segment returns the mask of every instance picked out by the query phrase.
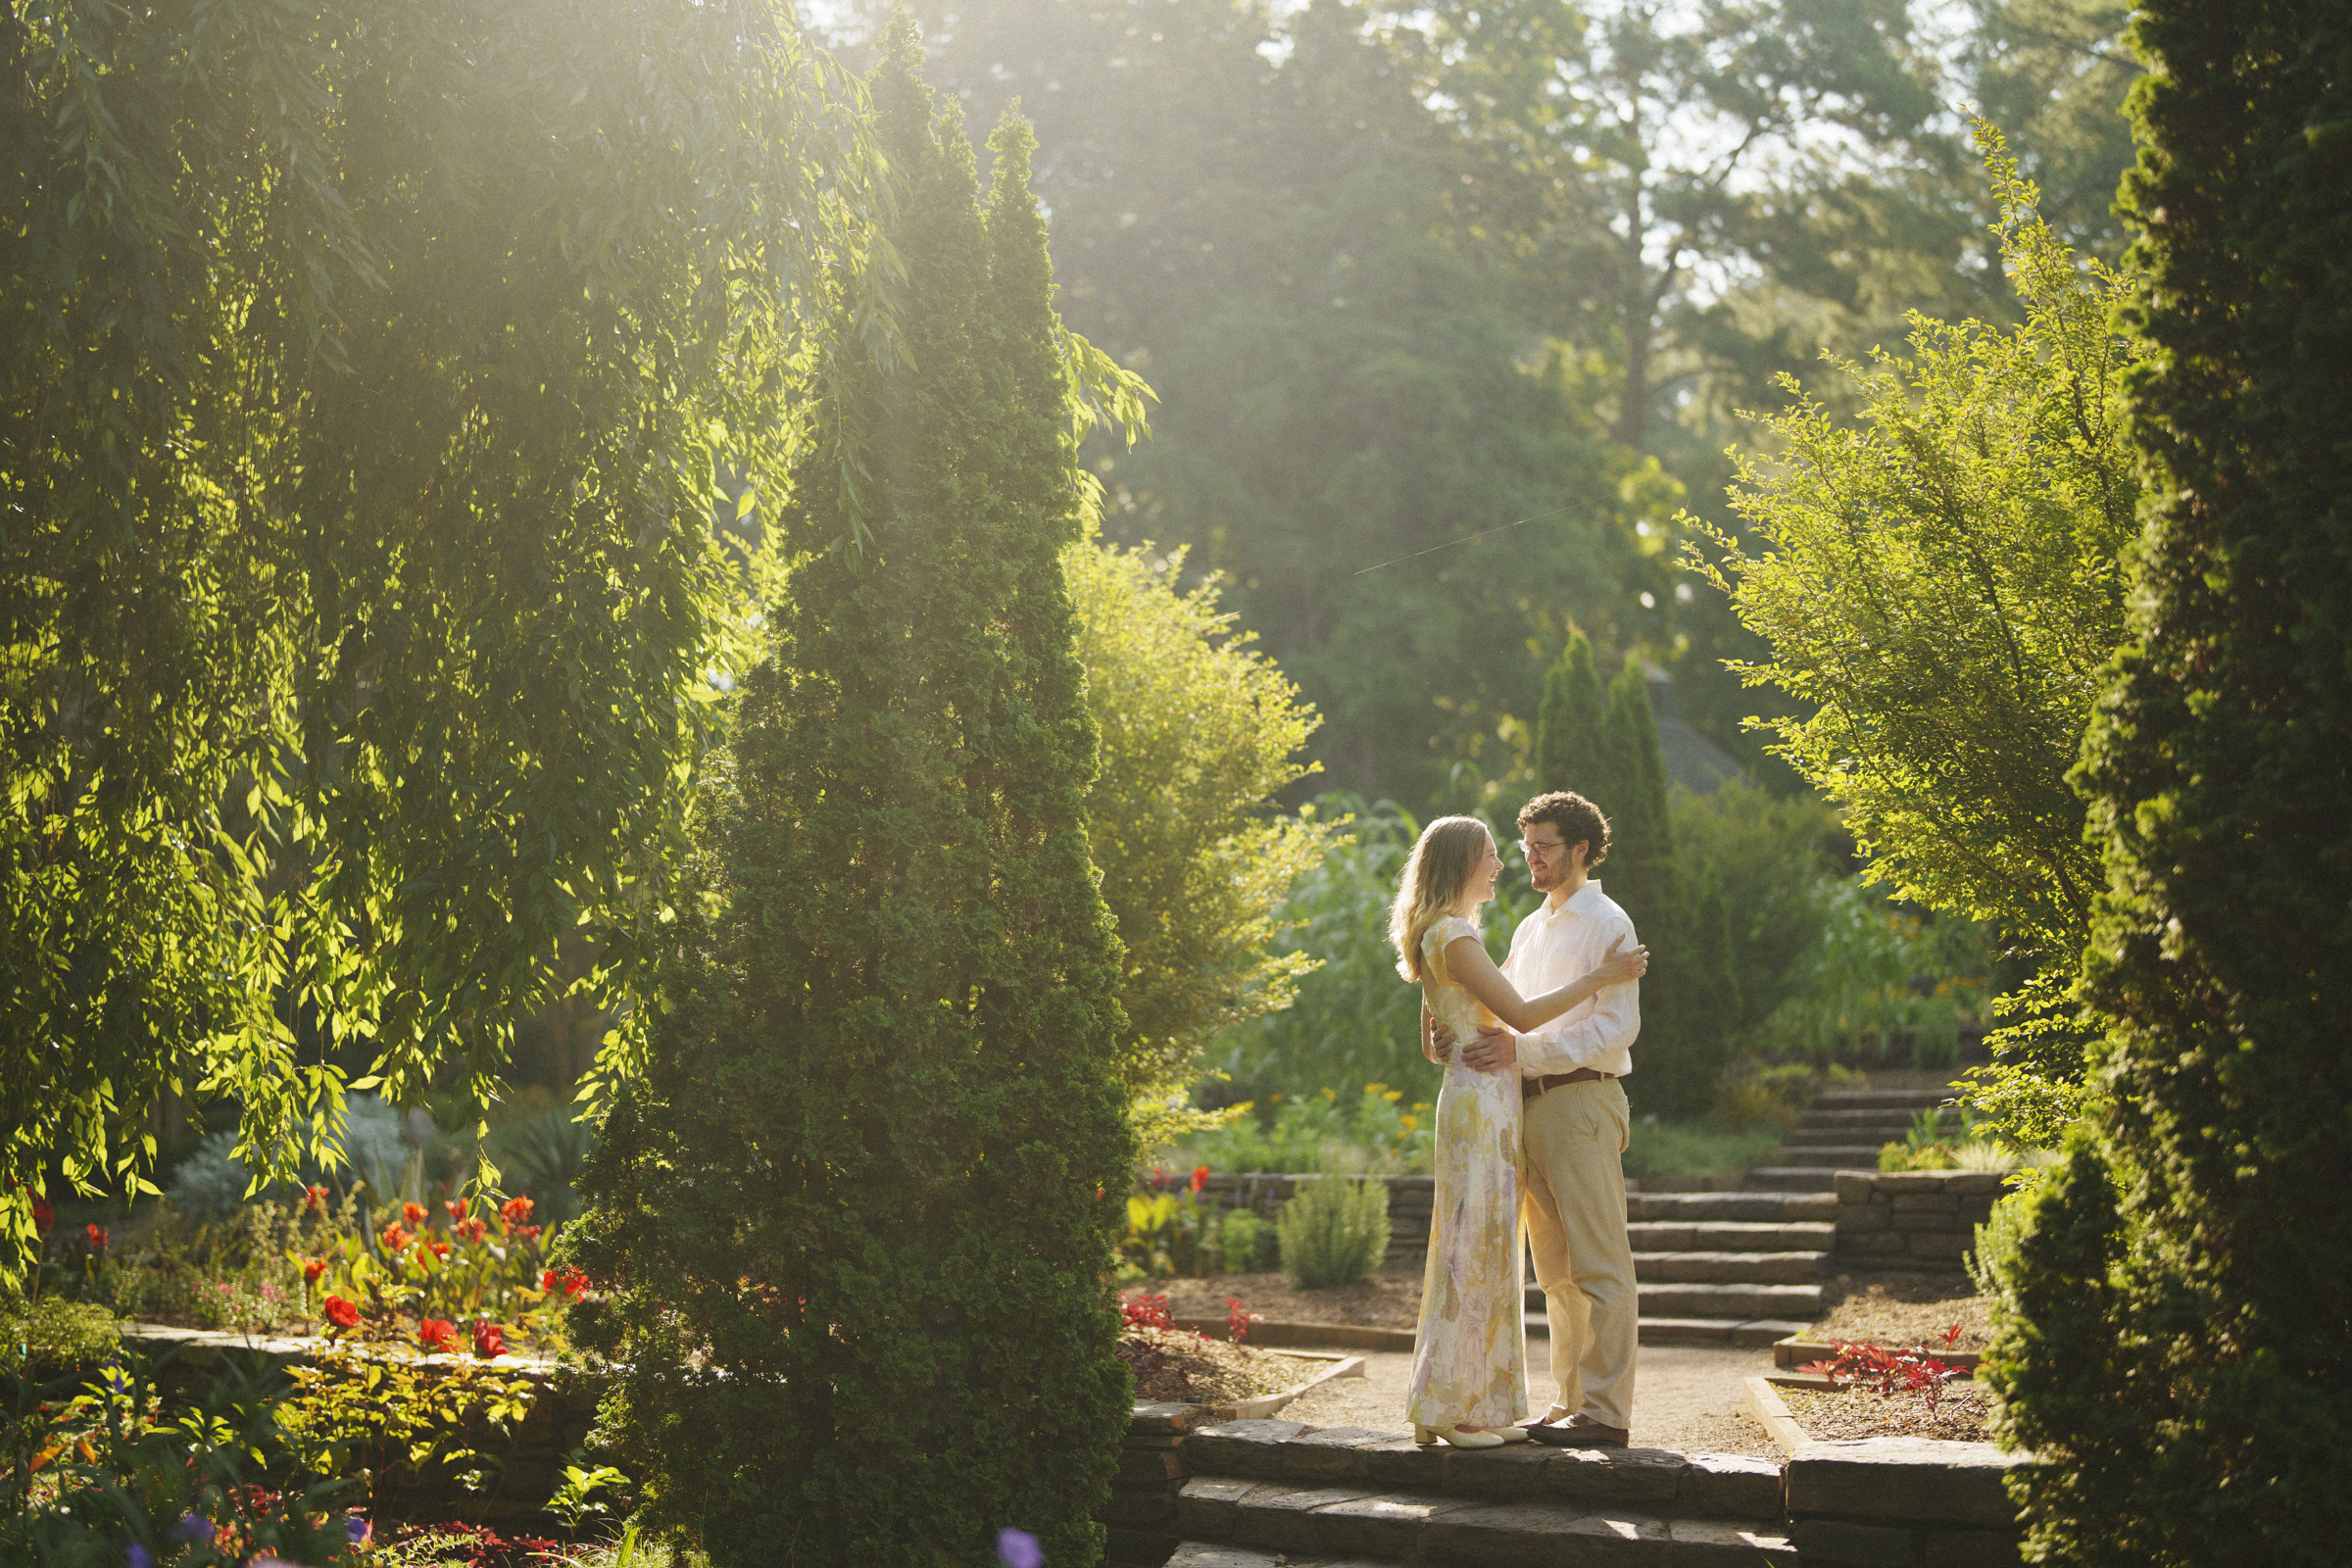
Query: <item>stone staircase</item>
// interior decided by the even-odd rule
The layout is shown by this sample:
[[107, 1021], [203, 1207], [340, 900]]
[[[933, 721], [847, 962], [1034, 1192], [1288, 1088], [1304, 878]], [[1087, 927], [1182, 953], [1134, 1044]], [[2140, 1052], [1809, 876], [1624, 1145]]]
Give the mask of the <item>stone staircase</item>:
[[[1763, 1347], [1800, 1330], [1823, 1310], [1821, 1278], [1834, 1244], [1837, 1200], [1834, 1191], [1817, 1193], [1749, 1193], [1628, 1194], [1628, 1230], [1635, 1255], [1641, 1343]], [[1531, 1335], [1547, 1330], [1544, 1295], [1531, 1283], [1525, 1299]]]
[[1946, 1090], [1850, 1090], [1823, 1092], [1768, 1163], [1749, 1171], [1745, 1184], [1748, 1191], [1833, 1192], [1835, 1173], [1839, 1170], [1875, 1171], [1881, 1147], [1904, 1137], [1918, 1113], [1935, 1108], [1950, 1096]]
[[[1762, 1346], [1801, 1330], [1824, 1311], [1822, 1277], [1830, 1273], [1838, 1214], [1835, 1176], [1839, 1169], [1875, 1171], [1881, 1146], [1903, 1137], [1918, 1112], [1936, 1107], [1947, 1096], [1940, 1090], [1850, 1090], [1822, 1093], [1768, 1164], [1750, 1171], [1740, 1193], [1628, 1194], [1629, 1232], [1635, 1250], [1642, 1344]], [[1543, 1295], [1530, 1286], [1527, 1304], [1530, 1333], [1544, 1328]]]
[[1198, 1430], [1182, 1440], [1182, 1483], [1174, 1509], [1172, 1568], [1307, 1568], [1324, 1563], [1440, 1568], [1597, 1563], [1690, 1568], [1796, 1562], [1783, 1517], [1780, 1466], [1771, 1460], [1722, 1455], [1686, 1456], [1656, 1449], [1558, 1450], [1528, 1444], [1488, 1450], [1416, 1447], [1407, 1434], [1346, 1428], [1318, 1430], [1289, 1421], [1251, 1421]]

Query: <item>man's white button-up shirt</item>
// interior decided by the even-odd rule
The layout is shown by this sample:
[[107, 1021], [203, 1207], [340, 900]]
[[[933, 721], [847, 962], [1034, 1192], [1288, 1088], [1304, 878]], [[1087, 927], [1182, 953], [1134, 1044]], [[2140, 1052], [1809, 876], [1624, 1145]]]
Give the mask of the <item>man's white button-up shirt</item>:
[[[1573, 982], [1595, 967], [1613, 939], [1622, 936], [1627, 950], [1637, 942], [1631, 917], [1603, 893], [1600, 882], [1590, 880], [1555, 909], [1546, 903], [1525, 917], [1516, 928], [1502, 970], [1522, 996], [1529, 998]], [[1640, 1030], [1639, 981], [1610, 985], [1548, 1024], [1518, 1039], [1518, 1065], [1522, 1076], [1533, 1078], [1587, 1068], [1621, 1076], [1631, 1072], [1630, 1049]]]

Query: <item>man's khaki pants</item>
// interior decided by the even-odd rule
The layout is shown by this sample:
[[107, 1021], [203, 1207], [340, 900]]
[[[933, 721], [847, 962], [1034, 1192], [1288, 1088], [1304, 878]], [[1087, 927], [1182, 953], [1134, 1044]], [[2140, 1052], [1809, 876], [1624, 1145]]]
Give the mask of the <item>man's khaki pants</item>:
[[1611, 1427], [1630, 1428], [1639, 1324], [1635, 1268], [1628, 1235], [1621, 1156], [1628, 1146], [1630, 1114], [1626, 1096], [1617, 1080], [1592, 1080], [1553, 1088], [1521, 1106], [1526, 1163], [1523, 1213], [1539, 1285], [1544, 1293], [1548, 1310], [1550, 1370], [1559, 1387], [1557, 1406]]

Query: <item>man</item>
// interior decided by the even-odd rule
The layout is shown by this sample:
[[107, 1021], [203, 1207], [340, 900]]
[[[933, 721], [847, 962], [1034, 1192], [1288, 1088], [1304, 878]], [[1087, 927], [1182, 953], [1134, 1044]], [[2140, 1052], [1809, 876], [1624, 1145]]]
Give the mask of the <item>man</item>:
[[[1482, 1071], [1514, 1070], [1521, 1076], [1525, 1164], [1523, 1220], [1548, 1311], [1551, 1373], [1559, 1385], [1558, 1400], [1529, 1435], [1556, 1446], [1624, 1446], [1629, 1441], [1639, 1319], [1635, 1270], [1627, 1228], [1621, 1158], [1629, 1141], [1630, 1111], [1620, 1081], [1631, 1069], [1630, 1048], [1640, 1028], [1639, 981], [1610, 986], [1545, 1027], [1521, 1037], [1496, 1027], [1462, 1048], [1464, 1064]], [[1556, 791], [1529, 801], [1516, 817], [1534, 887], [1546, 898], [1515, 930], [1503, 972], [1524, 997], [1569, 983], [1591, 970], [1616, 938], [1635, 944], [1633, 922], [1588, 874], [1607, 858], [1609, 823], [1592, 801]], [[1433, 1038], [1433, 1055], [1454, 1043], [1441, 1027]]]

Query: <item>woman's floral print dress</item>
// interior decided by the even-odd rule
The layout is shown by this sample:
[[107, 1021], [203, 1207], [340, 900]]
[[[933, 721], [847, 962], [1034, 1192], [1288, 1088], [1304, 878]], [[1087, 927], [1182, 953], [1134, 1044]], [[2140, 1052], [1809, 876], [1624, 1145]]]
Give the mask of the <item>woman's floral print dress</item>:
[[[1520, 1087], [1517, 1072], [1482, 1073], [1460, 1065], [1458, 1059], [1447, 1066], [1435, 1116], [1435, 1200], [1407, 1413], [1415, 1425], [1505, 1428], [1528, 1418], [1524, 1369], [1524, 1298], [1519, 1231], [1521, 1193]], [[1465, 1044], [1492, 1018], [1445, 969], [1445, 948], [1459, 937], [1480, 935], [1468, 920], [1449, 916], [1433, 924], [1422, 939], [1424, 996], [1434, 1015]]]

